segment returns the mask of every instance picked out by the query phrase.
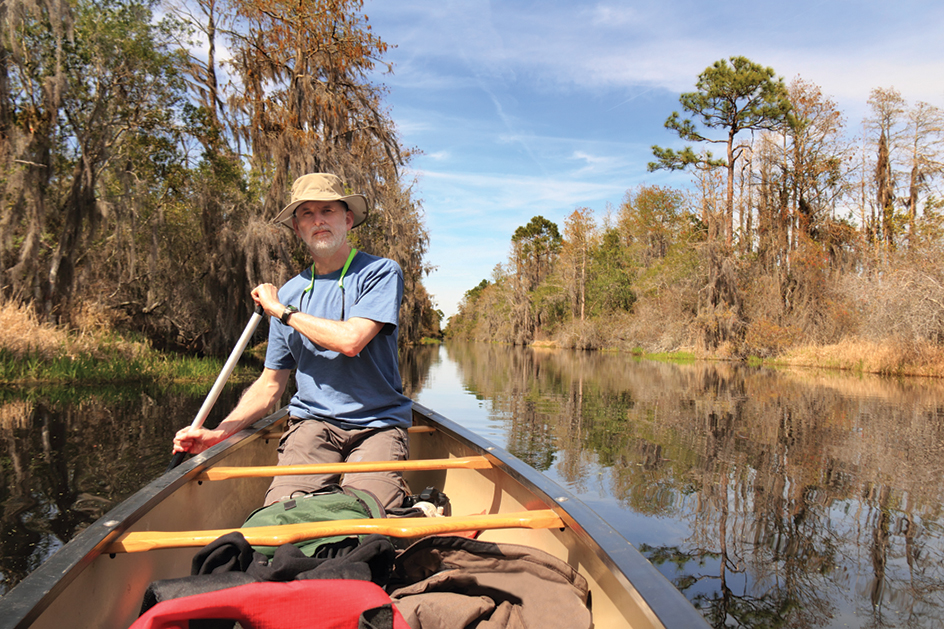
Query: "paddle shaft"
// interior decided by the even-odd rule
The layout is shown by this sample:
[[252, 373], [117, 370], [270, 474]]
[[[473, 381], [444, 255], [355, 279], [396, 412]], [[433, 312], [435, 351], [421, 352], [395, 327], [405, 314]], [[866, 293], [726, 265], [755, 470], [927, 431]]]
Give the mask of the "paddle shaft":
[[224, 535], [237, 531], [252, 545], [278, 546], [283, 544], [339, 535], [357, 535], [378, 534], [401, 538], [423, 537], [436, 534], [515, 528], [533, 529], [562, 528], [566, 525], [559, 515], [549, 508], [531, 511], [451, 517], [366, 519], [327, 521], [258, 527], [175, 532], [147, 531], [127, 532], [116, 539], [104, 552], [111, 553], [130, 553], [169, 548], [203, 547]]
[[[233, 349], [199, 411], [191, 424], [191, 428], [200, 428], [203, 424], [234, 369], [263, 316], [264, 311], [261, 305], [257, 305], [251, 317], [237, 343]], [[166, 471], [171, 471], [182, 462], [185, 452], [178, 452], [173, 457]]]

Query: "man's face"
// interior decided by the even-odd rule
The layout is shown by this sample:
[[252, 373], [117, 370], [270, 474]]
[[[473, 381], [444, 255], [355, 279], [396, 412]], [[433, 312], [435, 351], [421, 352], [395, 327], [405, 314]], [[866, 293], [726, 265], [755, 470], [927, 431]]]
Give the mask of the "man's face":
[[338, 251], [344, 243], [348, 232], [353, 226], [353, 213], [349, 211], [344, 203], [339, 201], [307, 201], [296, 208], [293, 219], [293, 228], [297, 236], [304, 241], [314, 256], [323, 257], [329, 257]]

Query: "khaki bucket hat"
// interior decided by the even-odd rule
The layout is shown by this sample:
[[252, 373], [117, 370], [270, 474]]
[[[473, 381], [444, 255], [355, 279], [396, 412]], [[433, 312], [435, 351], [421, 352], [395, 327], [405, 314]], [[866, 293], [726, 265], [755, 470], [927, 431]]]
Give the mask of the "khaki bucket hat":
[[367, 216], [369, 210], [367, 201], [365, 196], [358, 194], [345, 195], [342, 181], [335, 175], [326, 173], [314, 173], [305, 175], [295, 180], [292, 187], [291, 202], [273, 220], [290, 226], [295, 211], [298, 206], [307, 201], [343, 201], [353, 213], [354, 220], [353, 225], [355, 227], [363, 223]]

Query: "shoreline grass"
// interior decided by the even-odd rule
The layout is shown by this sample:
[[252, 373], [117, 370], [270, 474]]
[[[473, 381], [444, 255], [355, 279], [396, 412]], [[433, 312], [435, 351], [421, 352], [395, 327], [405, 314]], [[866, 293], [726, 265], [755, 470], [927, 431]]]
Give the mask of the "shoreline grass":
[[788, 350], [779, 356], [763, 360], [763, 364], [774, 366], [818, 368], [859, 373], [870, 373], [898, 377], [926, 377], [939, 378], [944, 377], [944, 347], [930, 343], [905, 343], [888, 340], [872, 341], [857, 339], [847, 339], [835, 344], [820, 346], [803, 346]]
[[[77, 318], [83, 323], [77, 331], [68, 331], [39, 322], [29, 309], [14, 303], [0, 303], [0, 386], [66, 385], [71, 384], [174, 383], [179, 384], [212, 382], [221, 371], [225, 361], [215, 357], [204, 358], [162, 353], [154, 349], [145, 339], [117, 334], [103, 319], [87, 312]], [[239, 363], [230, 379], [235, 382], [251, 379], [258, 375], [256, 369]], [[254, 355], [255, 350], [251, 349], [246, 354]]]
[[[920, 344], [900, 342], [890, 340], [876, 341], [857, 339], [847, 339], [835, 344], [825, 345], [806, 345], [787, 349], [777, 356], [769, 357], [748, 356], [744, 357], [735, 356], [726, 348], [716, 352], [688, 349], [682, 349], [666, 352], [649, 352], [638, 346], [628, 350], [607, 348], [585, 351], [622, 352], [628, 354], [634, 359], [689, 364], [700, 361], [737, 363], [755, 367], [817, 369], [862, 374], [873, 374], [892, 377], [941, 378], [944, 374], [944, 347], [929, 343]], [[531, 344], [532, 348], [539, 351], [565, 350], [553, 341], [541, 341]]]
[[[49, 358], [37, 352], [18, 357], [8, 350], [0, 348], [0, 385], [19, 385], [32, 386], [44, 384], [111, 384], [153, 382], [194, 383], [213, 381], [222, 370], [225, 361], [214, 358], [200, 358], [163, 355], [153, 350], [140, 356], [128, 357], [106, 352], [99, 354], [60, 355]], [[231, 381], [240, 381], [253, 378], [258, 375], [254, 369], [238, 365], [231, 376]]]

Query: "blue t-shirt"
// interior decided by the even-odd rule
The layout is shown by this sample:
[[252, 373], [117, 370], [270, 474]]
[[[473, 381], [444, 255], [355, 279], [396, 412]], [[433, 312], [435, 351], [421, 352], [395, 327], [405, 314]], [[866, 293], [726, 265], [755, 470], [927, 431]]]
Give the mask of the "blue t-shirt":
[[385, 325], [357, 356], [351, 357], [321, 347], [275, 317], [271, 318], [265, 367], [276, 370], [296, 368], [297, 391], [289, 405], [291, 417], [328, 420], [345, 428], [360, 427], [409, 427], [412, 422], [411, 400], [403, 394], [397, 356], [398, 318], [403, 291], [402, 271], [396, 262], [358, 251], [343, 279], [343, 291], [339, 284], [341, 270], [325, 275], [316, 275], [311, 290], [306, 290], [312, 283], [312, 270], [307, 269], [281, 287], [278, 294], [281, 303], [295, 306], [302, 312], [324, 319], [341, 320], [359, 316]]

